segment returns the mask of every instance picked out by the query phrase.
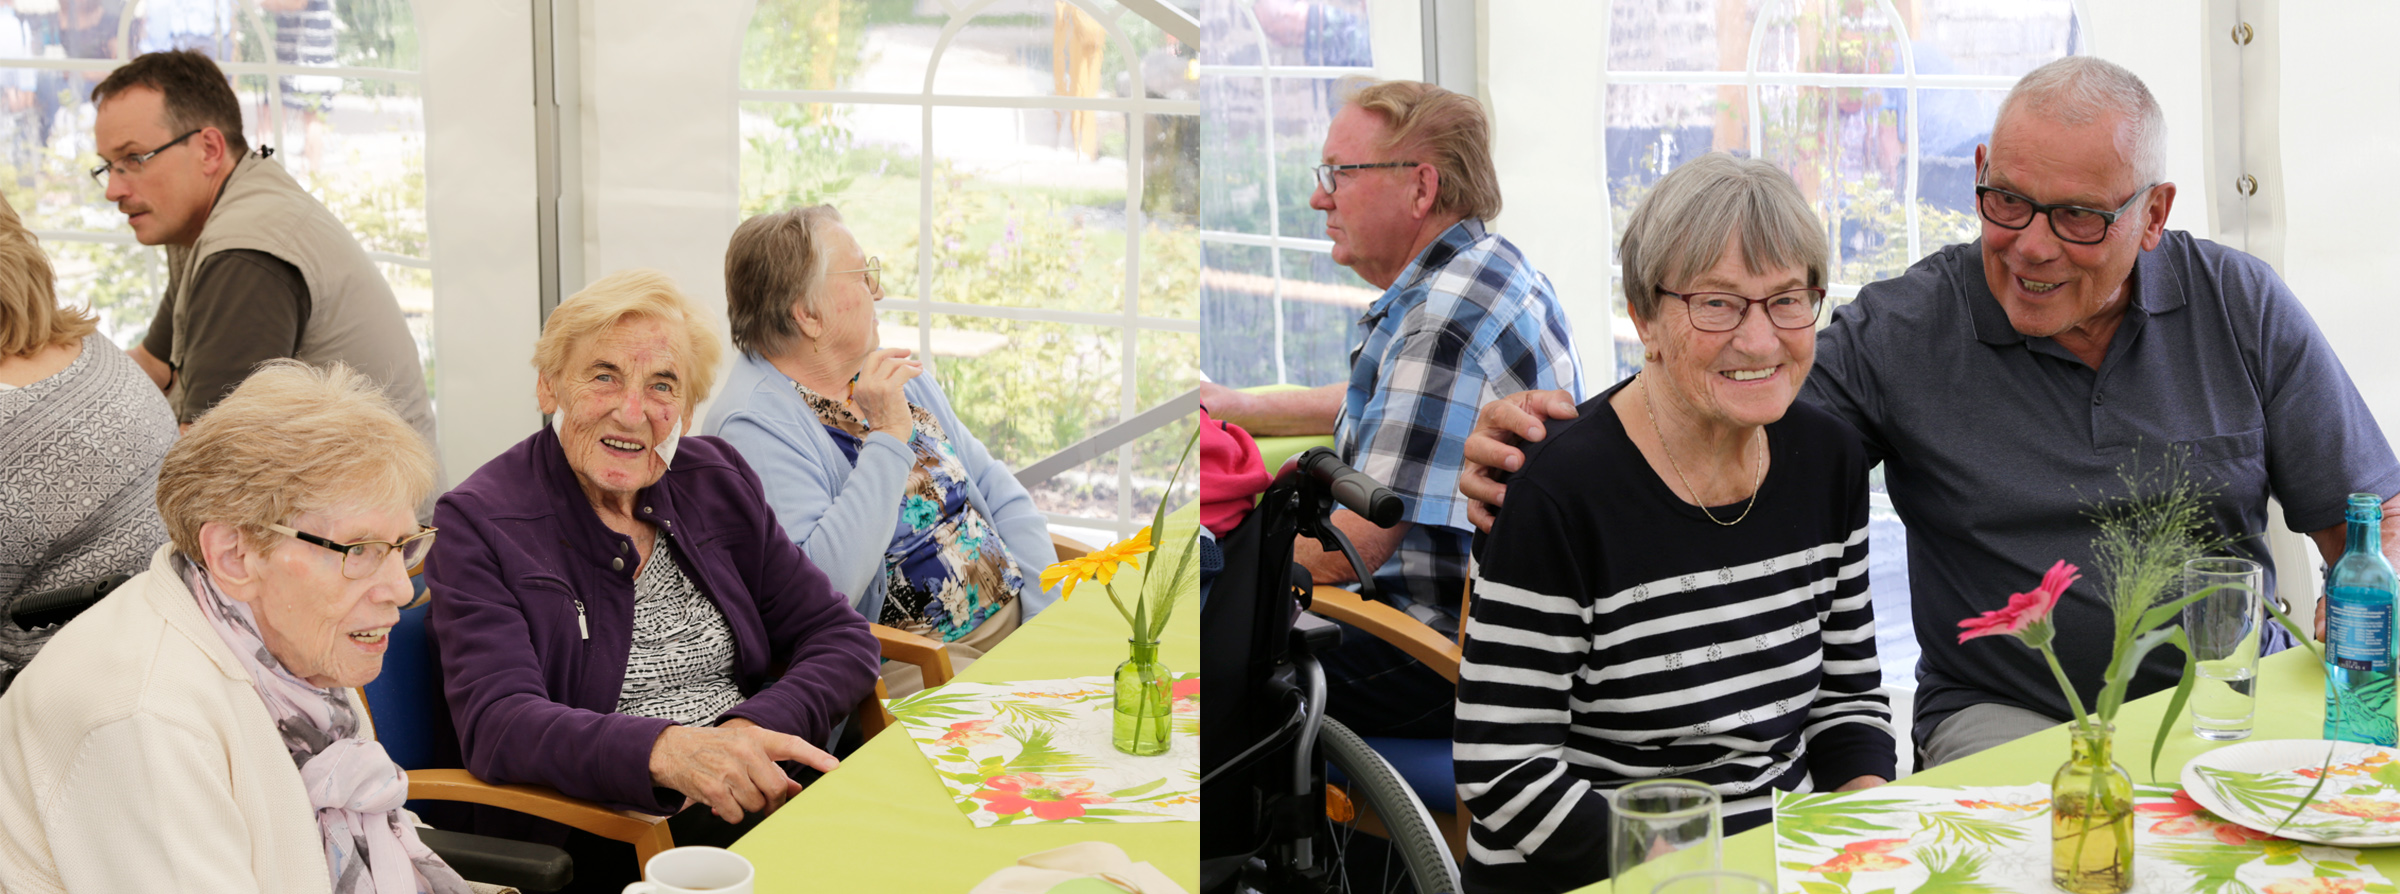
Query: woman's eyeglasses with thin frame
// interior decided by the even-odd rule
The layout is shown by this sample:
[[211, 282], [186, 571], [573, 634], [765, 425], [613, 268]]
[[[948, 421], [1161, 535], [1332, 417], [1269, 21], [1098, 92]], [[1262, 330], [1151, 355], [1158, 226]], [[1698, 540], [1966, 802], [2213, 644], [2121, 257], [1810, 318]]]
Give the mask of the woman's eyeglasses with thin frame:
[[870, 292], [878, 298], [882, 297], [884, 293], [881, 286], [880, 277], [882, 270], [879, 257], [868, 257], [865, 267], [850, 270], [832, 271], [832, 275], [843, 275], [853, 273], [866, 273], [864, 280]]
[[1722, 332], [1738, 329], [1752, 305], [1764, 305], [1769, 322], [1776, 328], [1789, 330], [1806, 329], [1814, 325], [1821, 312], [1827, 290], [1820, 288], [1802, 288], [1782, 291], [1764, 298], [1753, 298], [1726, 292], [1704, 292], [1680, 293], [1658, 288], [1659, 294], [1685, 300], [1689, 310], [1688, 318], [1695, 329], [1705, 332]]
[[427, 556], [438, 528], [424, 527], [415, 534], [397, 541], [366, 540], [344, 543], [279, 524], [264, 524], [267, 529], [344, 555], [342, 569], [345, 577], [352, 580], [363, 580], [373, 575], [394, 550], [399, 550], [404, 568], [413, 569]]

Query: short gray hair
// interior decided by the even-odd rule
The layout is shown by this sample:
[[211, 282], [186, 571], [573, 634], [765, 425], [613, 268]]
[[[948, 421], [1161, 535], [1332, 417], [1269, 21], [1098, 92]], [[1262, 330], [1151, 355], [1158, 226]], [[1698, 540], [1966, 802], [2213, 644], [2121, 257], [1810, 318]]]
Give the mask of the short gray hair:
[[1655, 319], [1663, 284], [1687, 280], [1710, 270], [1721, 260], [1728, 235], [1739, 232], [1743, 262], [1754, 273], [1785, 267], [1805, 267], [1808, 286], [1821, 288], [1826, 284], [1829, 245], [1823, 226], [1788, 174], [1771, 163], [1713, 152], [1679, 166], [1660, 179], [1632, 213], [1619, 249], [1624, 292], [1631, 315], [1645, 321]]
[[2068, 56], [2043, 65], [2022, 77], [2002, 101], [1995, 123], [2006, 120], [2012, 110], [2021, 106], [2051, 121], [2068, 126], [2083, 126], [2110, 115], [2118, 116], [2117, 150], [2144, 184], [2163, 182], [2167, 130], [2162, 108], [2141, 79], [2127, 68], [2094, 56]]
[[785, 351], [802, 334], [791, 312], [795, 305], [814, 315], [817, 295], [831, 264], [832, 240], [825, 238], [829, 227], [841, 224], [841, 215], [831, 204], [761, 214], [744, 221], [730, 238], [725, 263], [728, 314], [732, 339], [741, 351], [768, 358]]
[[266, 524], [286, 524], [297, 515], [367, 506], [416, 507], [436, 485], [436, 464], [426, 440], [401, 418], [375, 381], [339, 362], [323, 370], [288, 358], [266, 362], [189, 428], [166, 453], [158, 477], [156, 504], [176, 550], [195, 561], [203, 561], [199, 531], [211, 520], [235, 526], [251, 546], [267, 548], [284, 536], [266, 530]]

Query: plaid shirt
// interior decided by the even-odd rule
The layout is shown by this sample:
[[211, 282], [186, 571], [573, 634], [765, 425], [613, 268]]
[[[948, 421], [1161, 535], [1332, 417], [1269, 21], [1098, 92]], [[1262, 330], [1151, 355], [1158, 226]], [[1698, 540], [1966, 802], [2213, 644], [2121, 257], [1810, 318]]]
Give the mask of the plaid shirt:
[[1398, 606], [1446, 633], [1456, 631], [1455, 613], [1466, 580], [1471, 531], [1466, 501], [1456, 490], [1466, 440], [1482, 404], [1503, 395], [1530, 389], [1567, 389], [1580, 401], [1584, 390], [1570, 329], [1550, 282], [1527, 263], [1513, 244], [1486, 231], [1483, 221], [1468, 219], [1450, 227], [1423, 251], [1358, 321], [1351, 375], [1334, 437], [1343, 460], [1393, 490], [1406, 504], [1403, 520], [1413, 524], [1392, 556], [1375, 574], [1377, 586]]

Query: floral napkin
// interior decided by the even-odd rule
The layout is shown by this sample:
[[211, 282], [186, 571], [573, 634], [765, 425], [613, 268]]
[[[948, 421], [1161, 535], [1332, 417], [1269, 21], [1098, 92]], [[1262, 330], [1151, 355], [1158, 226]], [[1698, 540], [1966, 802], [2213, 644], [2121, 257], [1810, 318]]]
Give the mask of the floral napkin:
[[[1780, 892], [1784, 894], [1863, 894], [1888, 891], [1960, 894], [1973, 892], [2050, 891], [2049, 785], [1943, 788], [1889, 786], [1853, 793], [1778, 793], [1774, 818]], [[2136, 787], [2135, 892], [2183, 894], [2400, 894], [2400, 888], [2360, 860], [2358, 850], [2283, 840], [2217, 819], [2174, 785]]]
[[1167, 754], [1141, 758], [1119, 752], [1112, 746], [1113, 684], [1109, 676], [1092, 676], [1058, 680], [991, 683], [953, 682], [893, 703], [889, 709], [931, 764], [961, 810], [977, 827], [1042, 823], [1119, 823], [1199, 820], [1198, 674], [1180, 674], [1174, 686], [1174, 734]]

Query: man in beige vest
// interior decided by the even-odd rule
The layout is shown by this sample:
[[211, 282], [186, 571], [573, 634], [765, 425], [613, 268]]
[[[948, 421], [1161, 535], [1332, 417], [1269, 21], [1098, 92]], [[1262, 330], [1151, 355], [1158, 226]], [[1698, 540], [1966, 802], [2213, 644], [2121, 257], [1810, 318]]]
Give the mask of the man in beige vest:
[[94, 89], [96, 147], [105, 163], [94, 171], [142, 244], [167, 246], [169, 283], [146, 338], [128, 352], [165, 392], [181, 424], [188, 426], [265, 361], [288, 356], [317, 366], [343, 362], [377, 381], [403, 417], [437, 449], [435, 424], [416, 347], [387, 282], [345, 227], [261, 148], [254, 154], [244, 138], [239, 101], [216, 63], [195, 51], [145, 53], [116, 70]]

